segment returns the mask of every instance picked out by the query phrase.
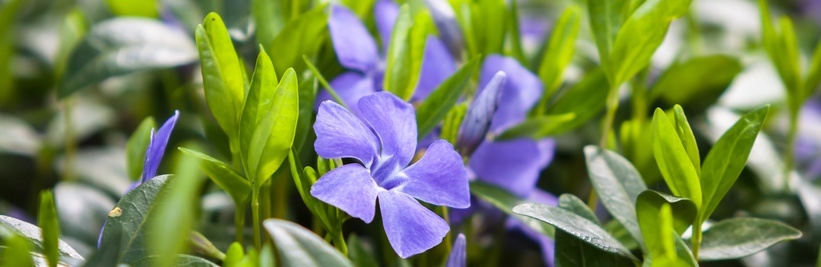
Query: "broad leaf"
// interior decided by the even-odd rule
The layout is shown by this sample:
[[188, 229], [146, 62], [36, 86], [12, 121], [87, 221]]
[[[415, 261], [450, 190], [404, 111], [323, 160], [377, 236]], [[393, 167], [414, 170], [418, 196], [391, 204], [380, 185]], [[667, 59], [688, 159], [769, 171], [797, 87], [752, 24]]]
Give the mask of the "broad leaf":
[[668, 117], [661, 109], [657, 108], [653, 117], [653, 146], [654, 156], [661, 172], [668, 186], [675, 195], [685, 197], [690, 199], [695, 203], [697, 207], [701, 207], [702, 194], [698, 175], [680, 138], [674, 124], [672, 124]]
[[[314, 6], [311, 10], [298, 16], [291, 18], [282, 29], [282, 30], [274, 39], [272, 43], [262, 45], [268, 45], [266, 50], [271, 52], [270, 56], [278, 75], [282, 75], [289, 68], [294, 68], [297, 73], [302, 73], [305, 69], [305, 65], [302, 59], [303, 55], [313, 57], [319, 50], [325, 39], [327, 27], [328, 16], [325, 11], [327, 4], [322, 4]], [[267, 17], [273, 14], [266, 14]]]
[[372, 255], [374, 255], [373, 252], [366, 248], [365, 243], [359, 239], [356, 234], [351, 234], [346, 242], [349, 248], [348, 256], [351, 260], [355, 266], [364, 267], [378, 267], [379, 265], [376, 260]]
[[58, 89], [59, 98], [63, 98], [85, 87], [112, 77], [152, 69], [173, 67], [191, 63], [197, 60], [196, 48], [187, 34], [160, 22], [154, 19], [133, 18], [116, 18], [96, 24], [73, 52], [68, 61], [63, 78]]
[[561, 84], [564, 71], [571, 61], [574, 55], [576, 43], [576, 39], [580, 26], [581, 12], [578, 6], [569, 6], [561, 15], [553, 28], [549, 41], [546, 46], [544, 55], [539, 66], [538, 74], [545, 86], [543, 95], [543, 99], [549, 99]]
[[667, 69], [651, 89], [649, 99], [651, 103], [658, 95], [668, 103], [677, 103], [681, 104], [704, 101], [705, 97], [715, 101], [724, 90], [728, 87], [735, 77], [742, 69], [741, 62], [737, 59], [733, 57], [725, 55], [712, 55], [710, 56], [694, 57], [684, 62], [676, 63]]
[[416, 109], [416, 117], [418, 128], [418, 137], [420, 140], [436, 127], [436, 126], [447, 114], [460, 98], [470, 82], [471, 75], [475, 73], [480, 59], [477, 57], [469, 61], [437, 87]]
[[673, 125], [681, 143], [685, 150], [690, 161], [696, 172], [697, 176], [701, 177], [700, 157], [697, 144], [694, 135], [687, 119], [681, 106], [679, 105], [675, 105], [671, 113], [666, 114]]
[[470, 190], [473, 195], [489, 203], [500, 210], [514, 217], [530, 227], [532, 229], [548, 237], [554, 237], [554, 229], [552, 226], [546, 225], [535, 219], [525, 216], [513, 212], [513, 208], [518, 205], [528, 203], [526, 200], [520, 199], [514, 195], [502, 189], [490, 184], [484, 183], [480, 181], [475, 181], [470, 183]]
[[644, 239], [637, 220], [636, 211], [636, 202], [641, 192], [647, 189], [640, 175], [630, 162], [621, 156], [614, 152], [602, 149], [596, 146], [588, 145], [584, 149], [587, 167], [591, 182], [603, 204], [614, 218], [616, 218], [639, 243], [644, 248]]
[[[13, 235], [22, 236], [34, 245], [35, 251], [43, 251], [46, 247], [42, 238], [41, 229], [36, 226], [20, 220], [4, 215], [0, 215], [0, 238], [4, 239], [9, 238]], [[70, 246], [62, 240], [57, 239], [57, 246], [60, 256], [64, 259], [84, 260], [85, 259]]]
[[[560, 267], [563, 266], [626, 266], [630, 265], [629, 260], [612, 253], [606, 252], [596, 247], [581, 240], [577, 237], [561, 230], [557, 230], [555, 239], [557, 254], [555, 260], [555, 265]], [[593, 222], [598, 224], [595, 214], [586, 206], [584, 202], [572, 195], [568, 194], [563, 194], [559, 200], [559, 207], [565, 209]]]
[[40, 193], [40, 202], [38, 212], [38, 225], [41, 229], [41, 236], [43, 251], [46, 256], [49, 266], [53, 267], [57, 266], [59, 259], [59, 244], [60, 228], [54, 200], [53, 193], [49, 190], [45, 190]]
[[242, 158], [246, 171], [255, 171], [248, 165], [249, 157], [248, 151], [250, 150], [252, 136], [259, 123], [272, 107], [274, 96], [277, 90], [278, 82], [277, 75], [273, 65], [268, 55], [261, 46], [260, 51], [257, 57], [256, 66], [254, 70], [252, 78], [240, 117], [239, 128], [239, 139]]
[[140, 124], [129, 139], [126, 145], [126, 165], [128, 173], [128, 178], [135, 180], [140, 179], [144, 167], [146, 150], [150, 141], [152, 130], [156, 127], [156, 123], [153, 117], [146, 117]]
[[738, 217], [721, 221], [713, 225], [709, 230], [704, 233], [699, 253], [699, 259], [707, 261], [716, 260], [734, 259], [748, 256], [763, 250], [779, 242], [796, 239], [801, 237], [802, 233], [798, 230], [786, 224], [776, 221], [763, 219]]
[[287, 156], [294, 140], [299, 114], [299, 102], [298, 83], [294, 69], [289, 69], [283, 76], [271, 100], [271, 104], [269, 109], [258, 123], [251, 137], [247, 154], [247, 170], [254, 173], [249, 175], [252, 185], [260, 186], [278, 169]]
[[353, 264], [343, 255], [327, 243], [321, 238], [303, 227], [291, 222], [277, 219], [268, 219], [262, 223], [270, 235], [277, 248], [281, 266], [297, 266], [301, 267], [322, 266], [353, 266]]
[[703, 195], [703, 203], [700, 221], [706, 221], [733, 185], [743, 169], [758, 134], [761, 129], [769, 111], [769, 106], [763, 106], [743, 116], [728, 130], [720, 137], [706, 157], [702, 168], [703, 172], [701, 180]]
[[567, 114], [547, 115], [542, 115], [529, 118], [517, 125], [513, 126], [506, 130], [495, 139], [501, 140], [514, 139], [526, 137], [536, 140], [551, 136], [555, 136], [572, 130], [576, 125], [573, 123], [576, 117], [575, 113], [565, 113]]
[[638, 197], [636, 204], [637, 217], [641, 225], [646, 225], [656, 223], [657, 217], [662, 205], [667, 204], [671, 207], [673, 218], [673, 228], [680, 236], [692, 224], [697, 214], [697, 210], [695, 205], [690, 199], [676, 197], [652, 190], [644, 190]]
[[193, 150], [181, 147], [178, 149], [185, 154], [200, 159], [200, 168], [211, 180], [226, 192], [234, 200], [235, 204], [240, 205], [246, 204], [251, 193], [251, 187], [249, 181], [231, 169], [229, 165], [221, 161], [203, 153]]
[[629, 4], [630, 0], [587, 0], [588, 17], [590, 21], [590, 26], [594, 36], [602, 66], [605, 70], [609, 69], [610, 54], [617, 35], [622, 24], [629, 14], [625, 14], [624, 10]]

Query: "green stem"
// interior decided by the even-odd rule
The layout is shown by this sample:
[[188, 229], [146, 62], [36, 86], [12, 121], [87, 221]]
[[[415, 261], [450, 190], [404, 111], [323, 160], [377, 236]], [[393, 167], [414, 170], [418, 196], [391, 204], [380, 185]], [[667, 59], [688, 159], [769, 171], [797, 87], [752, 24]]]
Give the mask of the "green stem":
[[347, 256], [348, 254], [348, 250], [344, 236], [343, 232], [340, 225], [340, 229], [338, 229], [332, 234], [332, 238], [334, 245], [343, 255]]
[[795, 149], [798, 131], [798, 123], [800, 108], [796, 107], [797, 108], [790, 107], [789, 118], [789, 127], [787, 135], [787, 144], [784, 157], [785, 159], [784, 163], [783, 178], [783, 184], [785, 193], [790, 191], [790, 174], [793, 168], [794, 163], [795, 159]]
[[244, 235], [245, 218], [246, 210], [246, 205], [242, 204], [236, 204], [235, 215], [235, 230], [236, 232], [235, 237], [235, 241], [241, 244], [243, 243]]
[[63, 181], [70, 181], [74, 179], [74, 169], [77, 147], [74, 127], [72, 122], [73, 102], [73, 98], [67, 98], [64, 102], [64, 109], [63, 116], [65, 127], [65, 147], [66, 151], [65, 162], [65, 168], [62, 177]]
[[255, 184], [253, 184], [252, 194], [251, 198], [252, 218], [253, 222], [254, 238], [255, 248], [260, 249], [261, 247], [261, 236], [260, 225], [261, 225], [259, 213], [259, 187]]
[[614, 86], [609, 89], [606, 106], [607, 109], [605, 117], [604, 124], [602, 125], [603, 129], [600, 145], [603, 148], [609, 148], [609, 138], [612, 128], [619, 103], [618, 94], [618, 86]]
[[692, 232], [693, 234], [691, 240], [691, 242], [692, 252], [695, 259], [698, 260], [698, 255], [699, 249], [702, 239], [702, 223], [700, 222], [696, 222], [693, 226]]

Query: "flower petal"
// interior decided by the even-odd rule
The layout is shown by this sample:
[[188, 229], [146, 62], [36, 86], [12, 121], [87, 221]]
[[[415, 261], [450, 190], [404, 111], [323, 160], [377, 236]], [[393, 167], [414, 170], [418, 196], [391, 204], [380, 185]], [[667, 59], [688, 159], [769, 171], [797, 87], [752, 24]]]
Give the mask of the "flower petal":
[[378, 187], [366, 168], [358, 164], [347, 164], [330, 171], [321, 177], [311, 188], [311, 195], [322, 201], [338, 208], [344, 211], [353, 217], [362, 219], [364, 222], [369, 223], [373, 220], [375, 212]]
[[401, 192], [391, 191], [381, 191], [378, 196], [383, 220], [383, 225], [390, 244], [400, 257], [405, 258], [424, 252], [440, 243], [449, 230], [448, 224], [440, 217], [420, 204], [410, 196]]
[[399, 6], [391, 0], [380, 0], [376, 2], [375, 7], [374, 14], [375, 18], [376, 26], [381, 38], [383, 51], [387, 51], [391, 37], [393, 28], [397, 17], [399, 12]]
[[437, 29], [441, 38], [447, 46], [451, 54], [457, 57], [460, 56], [461, 52], [464, 48], [464, 41], [461, 29], [456, 18], [455, 12], [447, 0], [424, 0], [425, 3], [432, 16]]
[[399, 188], [400, 191], [423, 201], [436, 205], [442, 205], [457, 208], [466, 208], [470, 206], [470, 193], [467, 174], [461, 157], [453, 148], [451, 144], [443, 140], [438, 140], [429, 147], [423, 157], [416, 163], [404, 170], [404, 174], [409, 177], [408, 182], [404, 186]]
[[143, 173], [141, 181], [144, 182], [156, 176], [159, 165], [162, 160], [169, 139], [172, 131], [179, 116], [179, 111], [175, 111], [174, 115], [165, 122], [156, 133], [152, 131], [149, 144], [146, 151], [146, 155], [144, 163]]
[[385, 161], [391, 161], [396, 166], [403, 167], [409, 164], [414, 154], [417, 142], [417, 128], [414, 108], [408, 103], [388, 92], [378, 92], [361, 98], [358, 105], [363, 118], [374, 131], [381, 142], [381, 147], [380, 158]]
[[318, 155], [325, 158], [354, 158], [359, 160], [364, 166], [369, 167], [377, 154], [377, 149], [378, 141], [370, 129], [357, 117], [340, 105], [331, 101], [325, 101], [320, 105], [316, 120], [313, 127], [317, 136], [314, 146]]
[[445, 266], [448, 267], [466, 267], [466, 239], [464, 234], [460, 233], [454, 242], [453, 247], [451, 251]]
[[328, 21], [328, 25], [334, 49], [342, 66], [364, 72], [368, 72], [374, 69], [379, 63], [379, 56], [375, 42], [365, 26], [353, 12], [343, 6], [334, 4]]
[[520, 197], [525, 197], [532, 191], [539, 177], [541, 170], [547, 166], [552, 159], [555, 146], [555, 142], [551, 139], [545, 139], [538, 141], [525, 138], [507, 141], [488, 141], [481, 144], [470, 158], [469, 167], [477, 175], [477, 179], [500, 187]]
[[541, 97], [543, 86], [538, 77], [521, 65], [514, 59], [497, 55], [491, 55], [486, 58], [481, 72], [480, 83], [482, 88], [486, 86], [496, 72], [503, 71], [507, 74], [507, 78], [502, 90], [501, 99], [497, 111], [492, 120], [490, 128], [491, 132], [498, 133], [507, 128], [525, 119], [528, 112], [539, 100]]
[[478, 145], [484, 140], [490, 125], [491, 119], [494, 115], [496, 111], [500, 97], [500, 91], [504, 84], [506, 77], [505, 72], [499, 71], [493, 77], [489, 83], [480, 91], [475, 99], [470, 105], [460, 127], [458, 136], [457, 145], [462, 153], [468, 155], [472, 154]]
[[414, 100], [420, 100], [424, 99], [444, 81], [457, 70], [456, 63], [444, 44], [438, 38], [433, 35], [429, 35], [426, 40], [426, 44], [423, 58], [419, 81], [413, 97]]
[[[509, 217], [506, 222], [507, 228], [510, 229], [518, 229], [526, 236], [535, 242], [540, 246], [541, 253], [546, 266], [554, 266], [555, 254], [555, 241], [552, 239], [534, 230], [521, 221], [513, 217]], [[556, 196], [538, 189], [532, 191], [527, 200], [531, 202], [540, 203], [555, 206], [558, 204], [558, 200]]]
[[[355, 72], [347, 72], [338, 76], [331, 81], [330, 85], [344, 102], [354, 113], [359, 114], [358, 101], [364, 96], [374, 93], [375, 91], [373, 80], [362, 74]], [[319, 92], [316, 102], [318, 104], [326, 100], [335, 100], [325, 89]]]

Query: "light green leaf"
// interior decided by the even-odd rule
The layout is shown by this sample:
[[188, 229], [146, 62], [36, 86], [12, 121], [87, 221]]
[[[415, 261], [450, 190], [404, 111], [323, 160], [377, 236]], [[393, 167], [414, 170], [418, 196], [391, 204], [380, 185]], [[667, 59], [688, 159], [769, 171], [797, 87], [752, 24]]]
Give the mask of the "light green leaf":
[[448, 141], [455, 146], [459, 137], [459, 130], [462, 123], [467, 112], [469, 104], [466, 101], [455, 106], [448, 112], [443, 121], [441, 130], [440, 137], [441, 138]]
[[[298, 73], [303, 73], [306, 67], [302, 59], [303, 55], [313, 57], [318, 51], [325, 40], [328, 16], [325, 11], [327, 4], [315, 5], [311, 10], [290, 19], [282, 30], [267, 47], [267, 51], [271, 52], [270, 56], [278, 75], [282, 75], [289, 68], [293, 68]], [[272, 14], [265, 14], [269, 16]]]
[[579, 6], [569, 6], [561, 15], [555, 25], [551, 34], [539, 67], [538, 74], [542, 81], [545, 87], [542, 95], [543, 103], [552, 96], [561, 84], [564, 71], [571, 61], [574, 55], [576, 40], [580, 26], [581, 12]]
[[292, 222], [276, 219], [268, 219], [263, 222], [264, 227], [269, 233], [277, 248], [281, 266], [289, 267], [292, 266], [307, 267], [318, 266], [354, 266], [348, 259], [318, 236], [306, 229]]
[[[666, 203], [662, 203], [652, 214], [654, 221], [649, 221], [643, 220], [643, 229], [646, 234], [649, 254], [645, 259], [644, 266], [656, 266], [660, 267], [677, 266], [697, 267], [698, 265], [688, 247], [679, 236], [677, 232], [673, 230], [673, 213], [670, 206]], [[646, 215], [651, 216], [648, 212]]]
[[466, 63], [455, 73], [448, 78], [435, 89], [416, 109], [416, 117], [418, 128], [418, 138], [422, 139], [431, 131], [435, 128], [438, 123], [443, 119], [460, 98], [470, 82], [470, 78], [478, 66], [479, 58], [474, 58]]
[[389, 47], [387, 53], [387, 61], [384, 79], [384, 85], [385, 90], [390, 92], [405, 100], [409, 100], [413, 95], [418, 82], [427, 35], [428, 29], [432, 24], [430, 17], [424, 11], [413, 14], [409, 5], [406, 4], [401, 6], [392, 33]]
[[[9, 238], [13, 235], [22, 236], [35, 246], [33, 251], [37, 251], [41, 252], [45, 250], [46, 245], [42, 238], [41, 228], [20, 220], [4, 215], [0, 215], [0, 239], [5, 239]], [[67, 259], [83, 260], [85, 259], [70, 246], [62, 240], [57, 239], [57, 246], [61, 259]]]
[[573, 113], [565, 113], [567, 114], [547, 115], [542, 115], [529, 118], [517, 125], [511, 127], [506, 130], [495, 139], [500, 140], [504, 140], [521, 138], [526, 137], [536, 140], [551, 136], [555, 136], [572, 130], [575, 125], [574, 121], [577, 116]]
[[[657, 223], [656, 219], [660, 210], [662, 205], [666, 204], [671, 206], [673, 219], [673, 228], [680, 236], [692, 224], [698, 212], [695, 205], [691, 200], [684, 198], [680, 198], [652, 190], [645, 190], [637, 197], [636, 206], [637, 216], [641, 225], [647, 225]], [[653, 239], [648, 237], [646, 239]]]
[[554, 229], [552, 226], [544, 224], [535, 219], [514, 213], [513, 208], [521, 204], [527, 203], [527, 201], [520, 199], [512, 194], [502, 189], [490, 184], [484, 183], [480, 181], [475, 181], [470, 183], [470, 190], [472, 194], [485, 201], [502, 211], [514, 217], [530, 227], [532, 229], [548, 237], [554, 237]]
[[701, 163], [697, 144], [694, 135], [687, 119], [681, 106], [679, 105], [675, 105], [671, 113], [667, 113], [668, 118], [674, 126], [676, 132], [695, 170], [698, 177], [701, 177], [701, 170], [700, 165]]
[[743, 169], [757, 136], [763, 125], [769, 110], [769, 105], [759, 108], [743, 116], [728, 130], [720, 137], [706, 157], [702, 168], [703, 172], [701, 180], [703, 195], [703, 202], [702, 211], [699, 219], [703, 222], [709, 217], [733, 185]]
[[[577, 237], [561, 230], [557, 230], [555, 239], [557, 254], [555, 260], [555, 265], [560, 267], [563, 266], [627, 266], [631, 265], [629, 260], [612, 253], [608, 253], [596, 247], [581, 240]], [[586, 206], [584, 202], [572, 195], [568, 194], [563, 194], [559, 199], [558, 206], [595, 223], [598, 224], [595, 214]]]
[[505, 32], [507, 20], [507, 8], [504, 0], [479, 0], [475, 9], [476, 13], [473, 17], [475, 34], [481, 38], [479, 41], [484, 47], [482, 53], [486, 55], [497, 54], [501, 54], [505, 39]]
[[140, 179], [143, 169], [145, 161], [145, 154], [150, 140], [151, 132], [156, 126], [155, 120], [151, 117], [146, 117], [140, 124], [129, 139], [126, 145], [126, 165], [128, 173], [128, 177], [133, 180], [137, 180]]
[[528, 203], [518, 205], [512, 209], [514, 213], [530, 217], [552, 225], [557, 228], [577, 237], [583, 241], [609, 253], [613, 253], [632, 260], [636, 262], [638, 261], [632, 253], [614, 238], [609, 233], [596, 223], [565, 209], [542, 204], [532, 203]]
[[209, 178], [229, 195], [237, 205], [246, 205], [251, 193], [251, 187], [249, 181], [231, 169], [229, 165], [221, 161], [203, 153], [193, 150], [181, 147], [177, 148], [185, 154], [199, 159], [201, 169]]
[[194, 62], [197, 58], [196, 49], [187, 34], [155, 20], [129, 17], [131, 18], [116, 18], [97, 23], [72, 53], [68, 61], [62, 81], [58, 89], [58, 96], [62, 99], [83, 88], [111, 77], [142, 71], [161, 68], [169, 68]]
[[215, 13], [209, 13], [202, 24], [196, 28], [196, 39], [199, 52], [206, 101], [212, 113], [223, 130], [228, 136], [231, 143], [233, 143], [238, 134], [240, 116], [245, 96], [245, 86], [239, 60], [226, 28], [220, 16]]
[[614, 218], [616, 218], [637, 241], [642, 248], [645, 248], [644, 239], [637, 220], [636, 211], [636, 201], [642, 191], [647, 189], [640, 175], [630, 162], [615, 152], [604, 150], [596, 146], [589, 145], [584, 148], [587, 167], [591, 182], [603, 204]]
[[294, 140], [299, 112], [299, 104], [298, 83], [294, 69], [288, 69], [283, 76], [271, 101], [270, 108], [259, 122], [254, 130], [247, 155], [249, 172], [254, 172], [250, 176], [252, 185], [261, 186], [279, 167], [286, 158]]
[[40, 193], [40, 202], [38, 212], [38, 225], [41, 229], [42, 244], [44, 253], [45, 254], [50, 267], [56, 267], [59, 261], [59, 247], [58, 243], [60, 232], [59, 224], [53, 194], [50, 190], [45, 190]]
[[606, 72], [609, 70], [611, 49], [622, 24], [629, 14], [625, 15], [623, 11], [629, 4], [630, 0], [586, 0], [591, 29], [594, 35], [601, 62], [601, 65]]
[[250, 159], [248, 157], [251, 144], [252, 136], [259, 123], [271, 108], [274, 101], [274, 95], [277, 89], [278, 83], [277, 74], [269, 57], [263, 48], [260, 46], [260, 52], [257, 57], [256, 65], [248, 92], [244, 102], [244, 106], [241, 112], [239, 126], [239, 139], [242, 158], [247, 171], [255, 171], [248, 164]]
[[[775, 51], [779, 62], [776, 66], [788, 93], [794, 98], [798, 99], [801, 97], [803, 84], [800, 70], [801, 64], [797, 41], [793, 24], [790, 18], [785, 16], [779, 19], [780, 35], [778, 40], [778, 45]], [[798, 105], [801, 103], [792, 103]]]
[[763, 219], [738, 217], [721, 221], [713, 225], [709, 230], [704, 233], [699, 253], [699, 259], [707, 261], [715, 260], [736, 259], [754, 254], [782, 241], [795, 240], [803, 235], [800, 231], [786, 224], [776, 221]]
[[650, 91], [649, 101], [651, 102], [659, 96], [668, 103], [677, 103], [681, 104], [704, 101], [706, 97], [714, 101], [720, 96], [733, 80], [737, 74], [741, 72], [742, 68], [741, 64], [738, 59], [724, 55], [713, 55], [709, 56], [694, 57], [684, 62], [676, 63], [666, 70], [655, 84]]
[[608, 84], [607, 78], [601, 69], [596, 69], [588, 74], [579, 82], [570, 88], [560, 96], [556, 102], [548, 107], [547, 115], [576, 114], [572, 123], [567, 123], [563, 126], [572, 129], [577, 128], [597, 115], [605, 106]]
[[288, 18], [285, 13], [280, 2], [281, 1], [267, 0], [251, 0], [251, 15], [256, 29], [255, 34], [257, 42], [261, 44], [271, 44], [284, 27]]
[[689, 198], [695, 203], [697, 207], [701, 206], [702, 198], [701, 189], [698, 175], [673, 124], [669, 120], [667, 115], [659, 108], [656, 108], [653, 118], [653, 146], [654, 156], [661, 172], [668, 186], [674, 195]]
[[116, 16], [127, 17], [127, 16], [136, 17], [141, 17], [154, 18], [158, 16], [159, 6], [160, 1], [154, 0], [106, 0], [106, 3], [112, 13]]
[[31, 253], [31, 244], [23, 237], [18, 235], [14, 235], [4, 240], [4, 246], [0, 248], [0, 265], [5, 266], [34, 267], [35, 265]]

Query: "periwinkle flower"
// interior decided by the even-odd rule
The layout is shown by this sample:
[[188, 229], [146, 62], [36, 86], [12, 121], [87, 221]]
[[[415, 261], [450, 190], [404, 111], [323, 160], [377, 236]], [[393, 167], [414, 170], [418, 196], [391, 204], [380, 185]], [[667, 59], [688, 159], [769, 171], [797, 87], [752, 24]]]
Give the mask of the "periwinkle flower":
[[455, 240], [451, 251], [447, 261], [445, 267], [466, 267], [466, 239], [464, 235], [460, 233]]
[[[518, 219], [512, 218], [508, 218], [506, 224], [508, 229], [517, 230], [521, 231], [526, 236], [538, 244], [540, 248], [542, 256], [546, 266], [554, 266], [555, 254], [555, 243], [553, 239], [542, 234], [536, 231]], [[538, 189], [534, 189], [527, 198], [527, 202], [539, 203], [554, 206], [558, 206], [558, 199], [553, 195]]]
[[419, 161], [409, 166], [414, 155], [417, 139], [417, 128], [413, 106], [388, 92], [378, 92], [361, 98], [358, 103], [361, 114], [360, 118], [333, 101], [321, 102], [314, 127], [317, 137], [315, 148], [318, 155], [325, 158], [342, 158], [356, 160], [324, 174], [311, 188], [311, 195], [322, 201], [334, 206], [367, 223], [373, 220], [378, 199], [385, 231], [392, 248], [403, 258], [423, 252], [440, 243], [449, 229], [448, 223], [423, 206], [414, 198], [433, 204], [465, 209], [471, 205], [467, 174], [460, 156], [447, 141], [441, 140], [433, 142]]
[[484, 88], [477, 95], [477, 96], [470, 105], [460, 126], [456, 145], [463, 154], [467, 155], [472, 154], [477, 146], [484, 140], [489, 128], [492, 119], [497, 109], [503, 85], [507, 75], [502, 71], [498, 71]]

